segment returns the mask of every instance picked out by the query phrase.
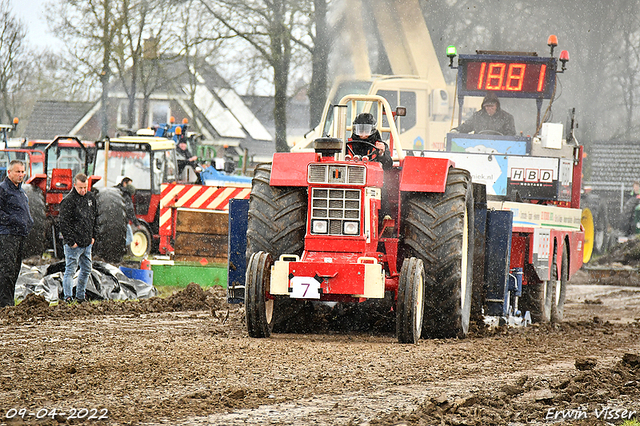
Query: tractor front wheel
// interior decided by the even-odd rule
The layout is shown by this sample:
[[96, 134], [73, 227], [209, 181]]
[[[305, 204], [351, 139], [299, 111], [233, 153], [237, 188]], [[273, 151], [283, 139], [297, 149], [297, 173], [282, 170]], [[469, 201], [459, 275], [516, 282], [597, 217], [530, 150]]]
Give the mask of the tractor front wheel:
[[246, 318], [247, 329], [250, 336], [256, 338], [265, 338], [270, 336], [273, 328], [274, 299], [269, 295], [270, 285], [270, 271], [273, 260], [270, 254], [261, 251], [252, 254], [247, 265], [245, 285], [245, 296]]
[[127, 248], [130, 255], [137, 257], [145, 257], [150, 253], [152, 241], [151, 233], [150, 232], [145, 225], [141, 224], [140, 226], [133, 229], [133, 237], [132, 241]]
[[413, 257], [404, 260], [401, 270], [399, 281], [396, 308], [396, 332], [399, 343], [417, 343], [421, 336], [424, 307], [424, 269], [422, 260]]

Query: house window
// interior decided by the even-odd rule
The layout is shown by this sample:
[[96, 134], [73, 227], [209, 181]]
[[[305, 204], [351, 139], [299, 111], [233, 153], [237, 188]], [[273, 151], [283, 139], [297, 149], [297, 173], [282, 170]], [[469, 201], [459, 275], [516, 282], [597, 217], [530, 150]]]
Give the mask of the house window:
[[168, 101], [166, 102], [152, 102], [150, 110], [151, 110], [149, 126], [153, 126], [159, 124], [168, 123], [170, 116], [170, 105]]
[[[129, 128], [128, 123], [128, 118], [129, 100], [121, 100], [118, 105], [117, 118], [117, 127], [120, 129], [125, 129]], [[132, 130], [136, 130], [139, 126], [139, 106], [138, 102], [134, 102], [134, 119], [133, 121]]]

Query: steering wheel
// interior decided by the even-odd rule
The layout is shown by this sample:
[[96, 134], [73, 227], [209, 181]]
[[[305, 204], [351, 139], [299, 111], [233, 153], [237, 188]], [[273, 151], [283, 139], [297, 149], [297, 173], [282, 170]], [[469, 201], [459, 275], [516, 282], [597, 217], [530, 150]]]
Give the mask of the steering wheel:
[[[354, 140], [347, 142], [347, 149], [350, 151], [352, 155], [356, 155], [352, 149], [350, 145], [352, 143], [358, 143], [367, 145], [375, 149], [374, 153], [378, 155], [378, 150], [375, 144], [371, 142], [362, 140]], [[372, 154], [367, 154], [367, 156], [371, 155]]]
[[476, 133], [479, 134], [496, 135], [504, 136], [505, 135], [500, 132], [492, 130], [483, 130], [479, 132]]

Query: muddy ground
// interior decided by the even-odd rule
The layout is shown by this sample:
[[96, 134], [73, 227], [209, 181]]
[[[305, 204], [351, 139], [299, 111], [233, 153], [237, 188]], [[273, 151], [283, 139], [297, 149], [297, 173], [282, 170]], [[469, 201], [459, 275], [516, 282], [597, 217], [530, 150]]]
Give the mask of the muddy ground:
[[250, 339], [244, 327], [243, 306], [226, 304], [225, 291], [219, 288], [204, 291], [196, 284], [166, 299], [156, 298], [139, 302], [105, 302], [93, 304], [50, 306], [40, 297], [30, 296], [18, 307], [0, 309], [0, 423], [49, 425], [87, 423], [113, 424], [232, 425], [248, 424], [305, 425], [506, 425], [547, 424], [566, 416], [565, 424], [620, 424], [624, 416], [639, 419], [640, 403], [640, 287], [591, 285], [583, 271], [570, 284], [564, 324], [488, 330], [478, 327], [468, 339], [423, 340], [417, 345], [398, 345], [388, 323], [375, 316], [362, 319], [367, 327], [350, 317], [334, 315], [324, 321], [326, 327], [307, 334], [277, 334], [268, 339]]

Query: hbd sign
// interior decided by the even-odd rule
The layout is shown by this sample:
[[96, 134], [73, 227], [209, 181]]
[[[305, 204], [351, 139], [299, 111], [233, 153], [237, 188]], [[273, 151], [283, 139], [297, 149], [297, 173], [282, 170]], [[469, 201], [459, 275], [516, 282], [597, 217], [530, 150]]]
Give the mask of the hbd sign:
[[551, 169], [520, 168], [512, 168], [510, 178], [511, 182], [543, 183], [553, 183], [553, 170]]
[[543, 157], [510, 156], [508, 160], [507, 197], [517, 195], [523, 199], [538, 200], [553, 200], [566, 201], [570, 200], [571, 192], [572, 160], [563, 158]]

